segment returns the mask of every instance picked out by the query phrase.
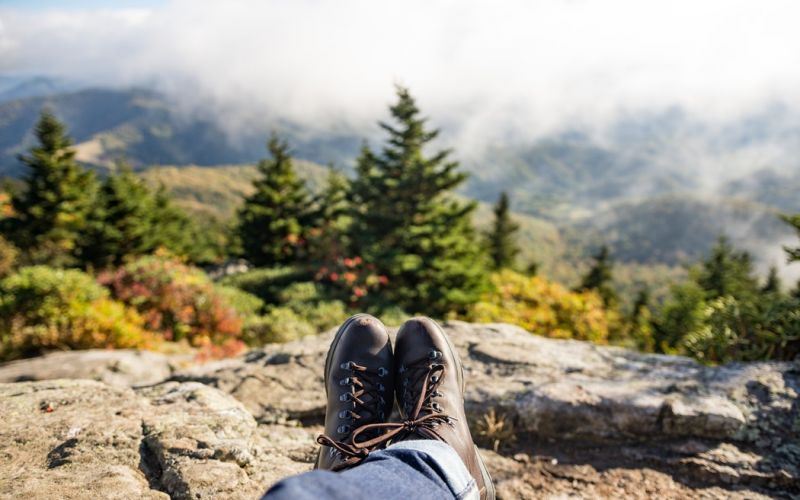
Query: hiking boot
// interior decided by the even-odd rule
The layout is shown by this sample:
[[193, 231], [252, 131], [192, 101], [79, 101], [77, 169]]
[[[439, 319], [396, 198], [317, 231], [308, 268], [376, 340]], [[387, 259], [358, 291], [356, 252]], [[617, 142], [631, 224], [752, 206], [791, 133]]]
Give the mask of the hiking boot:
[[404, 430], [397, 434], [393, 441], [413, 439], [434, 439], [442, 441], [454, 448], [476, 482], [481, 499], [494, 500], [495, 490], [490, 476], [473, 442], [464, 409], [464, 383], [463, 369], [457, 353], [446, 335], [436, 322], [428, 318], [421, 317], [408, 320], [398, 332], [395, 344], [396, 394]]
[[[392, 409], [394, 384], [393, 379], [394, 370], [392, 348], [388, 334], [384, 326], [378, 319], [366, 314], [357, 314], [345, 321], [336, 333], [327, 355], [324, 374], [327, 402], [325, 425], [325, 434], [318, 437], [317, 441], [321, 446], [315, 468], [336, 471], [356, 465], [372, 451], [383, 446], [385, 442], [373, 445], [357, 445], [352, 442], [353, 433], [367, 424], [385, 423]], [[376, 429], [363, 432], [365, 440], [374, 437], [381, 432]]]

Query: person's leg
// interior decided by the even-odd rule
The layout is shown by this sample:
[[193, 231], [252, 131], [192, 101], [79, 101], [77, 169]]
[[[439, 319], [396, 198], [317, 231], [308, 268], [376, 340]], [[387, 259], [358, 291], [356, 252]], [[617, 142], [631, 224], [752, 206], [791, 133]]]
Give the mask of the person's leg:
[[394, 444], [383, 450], [372, 453], [357, 466], [337, 473], [317, 470], [284, 479], [271, 488], [263, 498], [274, 500], [298, 500], [390, 498], [437, 499], [452, 498], [470, 500], [478, 498], [478, 490], [475, 481], [454, 449], [442, 441], [424, 440], [412, 440]]

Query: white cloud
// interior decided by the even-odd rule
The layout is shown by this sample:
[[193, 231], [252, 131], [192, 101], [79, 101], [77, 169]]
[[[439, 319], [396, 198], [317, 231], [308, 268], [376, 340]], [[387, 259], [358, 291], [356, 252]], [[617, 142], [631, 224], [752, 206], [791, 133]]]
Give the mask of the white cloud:
[[342, 124], [370, 131], [375, 120], [384, 115], [395, 81], [409, 85], [437, 124], [459, 124], [460, 142], [468, 144], [488, 135], [512, 135], [526, 139], [571, 123], [601, 124], [625, 111], [682, 106], [711, 118], [726, 118], [774, 100], [800, 105], [800, 31], [796, 27], [800, 6], [795, 0], [709, 1], [574, 0], [544, 1], [511, 0], [503, 2], [409, 0], [402, 2], [343, 0], [248, 1], [174, 0], [159, 8], [86, 11], [0, 10], [0, 71], [27, 71], [113, 84], [157, 83], [191, 108], [219, 113], [233, 124], [264, 119], [265, 113], [323, 128]]

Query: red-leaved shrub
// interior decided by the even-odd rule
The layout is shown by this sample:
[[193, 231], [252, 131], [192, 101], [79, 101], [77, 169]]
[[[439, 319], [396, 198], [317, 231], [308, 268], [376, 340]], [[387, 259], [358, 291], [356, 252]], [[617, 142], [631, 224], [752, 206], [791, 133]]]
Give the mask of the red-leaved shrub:
[[[155, 255], [141, 258], [115, 270], [102, 273], [98, 276], [98, 281], [109, 288], [115, 298], [136, 309], [144, 319], [147, 328], [162, 334], [165, 340], [187, 342], [194, 347], [206, 347], [204, 356], [234, 355], [245, 347], [241, 341], [242, 321], [236, 311], [202, 271], [172, 258]], [[220, 349], [210, 347], [225, 346]]]

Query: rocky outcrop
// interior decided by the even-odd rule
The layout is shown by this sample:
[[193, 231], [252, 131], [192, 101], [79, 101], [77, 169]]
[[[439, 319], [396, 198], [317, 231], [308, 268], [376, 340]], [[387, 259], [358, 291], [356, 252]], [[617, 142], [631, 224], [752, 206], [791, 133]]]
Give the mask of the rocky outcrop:
[[[463, 358], [468, 388], [466, 402], [472, 425], [504, 498], [576, 495], [587, 497], [729, 497], [788, 496], [800, 494], [800, 366], [796, 363], [735, 364], [712, 369], [685, 358], [644, 354], [581, 342], [545, 339], [508, 325], [476, 325], [451, 321], [445, 327]], [[0, 478], [0, 495], [75, 498], [94, 492], [126, 498], [171, 497], [180, 498], [254, 498], [280, 477], [310, 469], [316, 448], [314, 437], [320, 432], [325, 405], [321, 371], [332, 332], [286, 344], [268, 346], [234, 359], [187, 367], [187, 358], [123, 351], [93, 351], [65, 353], [0, 366], [0, 394]]]
[[0, 383], [59, 379], [60, 378], [97, 380], [116, 387], [130, 387], [134, 385], [155, 384], [168, 378], [174, 371], [192, 364], [193, 355], [177, 355], [167, 356], [158, 352], [123, 350], [88, 350], [55, 352], [37, 358], [14, 361], [0, 365]]

